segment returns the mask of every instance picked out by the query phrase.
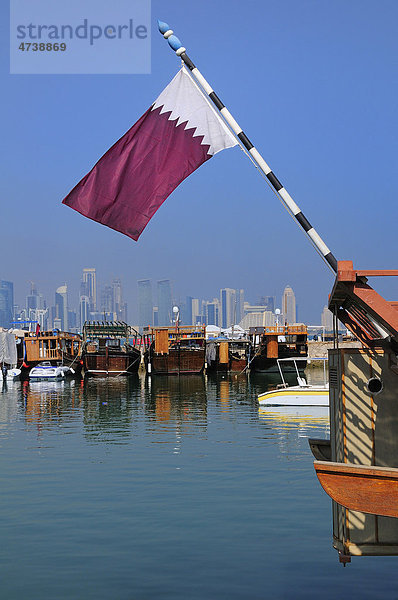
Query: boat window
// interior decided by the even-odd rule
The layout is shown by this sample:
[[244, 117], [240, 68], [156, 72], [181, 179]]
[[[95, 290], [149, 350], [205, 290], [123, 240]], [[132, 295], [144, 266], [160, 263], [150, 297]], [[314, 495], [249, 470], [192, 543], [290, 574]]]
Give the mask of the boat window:
[[106, 346], [110, 348], [119, 348], [120, 346], [120, 340], [118, 339], [110, 339], [106, 340]]

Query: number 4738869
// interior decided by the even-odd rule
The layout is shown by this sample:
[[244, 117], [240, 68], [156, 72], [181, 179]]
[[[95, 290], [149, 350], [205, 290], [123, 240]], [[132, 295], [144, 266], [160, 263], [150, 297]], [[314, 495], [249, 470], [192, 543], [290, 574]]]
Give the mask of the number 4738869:
[[19, 50], [24, 51], [34, 51], [32, 52], [39, 51], [41, 52], [46, 51], [66, 51], [66, 43], [40, 43], [22, 42], [19, 46]]

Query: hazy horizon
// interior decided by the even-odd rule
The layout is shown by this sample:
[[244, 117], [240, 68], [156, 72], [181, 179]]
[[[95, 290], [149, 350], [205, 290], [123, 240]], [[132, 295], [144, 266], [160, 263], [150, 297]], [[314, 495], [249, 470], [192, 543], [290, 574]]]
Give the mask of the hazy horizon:
[[[48, 307], [54, 306], [54, 299], [56, 288], [66, 283], [68, 291], [68, 306], [69, 310], [79, 310], [79, 292], [81, 277], [71, 283], [61, 279], [58, 285], [53, 289], [49, 285], [46, 292], [37, 281], [31, 280], [26, 283], [26, 292], [17, 295], [16, 289], [22, 289], [23, 286], [20, 281], [18, 286], [14, 282], [14, 304], [19, 305], [20, 309], [25, 309], [26, 297], [30, 292], [30, 285], [31, 281], [35, 284], [38, 293], [42, 293], [46, 300]], [[130, 303], [125, 291], [125, 287], [123, 279], [120, 275], [116, 275], [108, 280], [102, 280], [96, 268], [97, 288], [97, 297], [98, 311], [100, 311], [100, 305], [101, 289], [105, 286], [111, 284], [113, 279], [120, 278], [122, 283], [123, 297], [128, 306], [128, 319], [131, 325], [138, 324], [138, 295], [137, 280], [135, 283], [135, 294]], [[220, 290], [224, 288], [230, 288], [234, 286], [225, 285], [214, 290], [214, 293], [207, 296], [191, 294], [188, 289], [186, 293], [180, 291], [179, 282], [170, 280], [171, 284], [173, 302], [180, 304], [185, 303], [187, 295], [202, 300], [211, 300], [214, 298], [220, 298]], [[275, 308], [281, 308], [282, 302], [281, 298], [285, 287], [290, 285], [288, 281], [278, 293], [267, 293], [267, 290], [260, 290], [257, 294], [248, 296], [246, 290], [240, 286], [235, 287], [232, 289], [244, 289], [244, 300], [250, 304], [256, 304], [259, 299], [263, 296], [273, 296], [276, 300]], [[151, 279], [152, 283], [153, 303], [155, 307], [157, 303], [157, 281], [160, 279], [143, 278], [141, 279]], [[312, 320], [310, 324], [320, 324], [322, 310], [324, 306], [321, 306], [319, 313], [318, 320]], [[300, 302], [295, 292], [299, 321], [300, 319]], [[93, 265], [85, 265], [86, 267], [97, 268]], [[165, 277], [161, 279], [170, 279]]]

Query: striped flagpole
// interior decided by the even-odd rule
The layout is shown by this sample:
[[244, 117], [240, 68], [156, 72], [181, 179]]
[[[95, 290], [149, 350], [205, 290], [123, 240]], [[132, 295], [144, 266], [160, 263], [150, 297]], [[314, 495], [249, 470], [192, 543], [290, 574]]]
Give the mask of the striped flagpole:
[[168, 42], [171, 47], [189, 69], [194, 79], [198, 82], [234, 133], [238, 139], [241, 145], [249, 154], [252, 160], [259, 169], [266, 177], [288, 211], [293, 216], [310, 239], [312, 243], [333, 271], [337, 274], [337, 262], [336, 258], [310, 223], [258, 151], [217, 95], [204, 77], [188, 56], [185, 49], [180, 41], [166, 23], [158, 21], [159, 31]]

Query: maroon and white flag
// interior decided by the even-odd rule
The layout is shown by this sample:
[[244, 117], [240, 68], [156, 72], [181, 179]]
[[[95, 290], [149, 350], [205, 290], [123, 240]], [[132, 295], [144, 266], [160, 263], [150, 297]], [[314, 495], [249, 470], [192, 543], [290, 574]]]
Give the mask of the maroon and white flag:
[[197, 168], [219, 151], [238, 143], [208, 100], [185, 70], [181, 69], [148, 110], [122, 138], [116, 142], [66, 197], [63, 202], [83, 215], [137, 240], [151, 218], [174, 189]]

